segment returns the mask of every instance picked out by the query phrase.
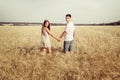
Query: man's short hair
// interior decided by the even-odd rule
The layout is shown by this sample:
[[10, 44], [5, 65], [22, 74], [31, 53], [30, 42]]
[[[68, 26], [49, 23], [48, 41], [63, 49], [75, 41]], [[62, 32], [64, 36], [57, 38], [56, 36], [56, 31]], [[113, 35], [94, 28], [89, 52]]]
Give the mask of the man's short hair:
[[70, 17], [71, 19], [71, 14], [66, 14], [66, 17]]

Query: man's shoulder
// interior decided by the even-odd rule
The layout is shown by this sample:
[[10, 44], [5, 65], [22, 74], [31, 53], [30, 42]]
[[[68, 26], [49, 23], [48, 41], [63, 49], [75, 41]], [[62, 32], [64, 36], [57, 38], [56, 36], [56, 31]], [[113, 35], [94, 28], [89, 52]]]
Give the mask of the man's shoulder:
[[68, 25], [74, 25], [73, 22], [69, 22]]
[[73, 24], [74, 23], [70, 21], [69, 24]]

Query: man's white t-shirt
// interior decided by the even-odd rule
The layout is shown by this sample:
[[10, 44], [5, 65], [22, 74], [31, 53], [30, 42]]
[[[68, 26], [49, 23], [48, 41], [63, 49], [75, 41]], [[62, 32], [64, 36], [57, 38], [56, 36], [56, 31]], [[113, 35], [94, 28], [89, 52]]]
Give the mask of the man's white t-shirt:
[[73, 36], [75, 28], [73, 23], [71, 22], [67, 23], [67, 24], [65, 28], [66, 34], [64, 40], [65, 41], [72, 41], [73, 40]]

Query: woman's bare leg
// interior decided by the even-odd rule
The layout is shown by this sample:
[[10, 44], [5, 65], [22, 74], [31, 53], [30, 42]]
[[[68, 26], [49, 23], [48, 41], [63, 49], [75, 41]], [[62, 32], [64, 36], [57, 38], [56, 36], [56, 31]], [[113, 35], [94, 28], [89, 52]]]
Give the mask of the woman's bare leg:
[[46, 48], [48, 49], [48, 53], [51, 53], [52, 52], [51, 47]]
[[47, 52], [45, 48], [44, 47], [43, 51], [45, 54]]
[[42, 52], [46, 53], [46, 51], [47, 53], [46, 48], [43, 47], [41, 48]]

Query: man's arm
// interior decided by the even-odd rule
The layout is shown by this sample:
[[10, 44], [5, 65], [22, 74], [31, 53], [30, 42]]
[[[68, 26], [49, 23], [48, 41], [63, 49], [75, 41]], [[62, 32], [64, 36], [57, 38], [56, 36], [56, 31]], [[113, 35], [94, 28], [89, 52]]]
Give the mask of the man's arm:
[[73, 37], [75, 37], [75, 25], [73, 23]]
[[75, 31], [74, 29], [73, 36], [74, 38], [75, 36]]
[[60, 36], [59, 38], [61, 38], [66, 35], [66, 31], [64, 31]]
[[67, 24], [67, 26], [65, 28], [64, 33], [63, 31], [60, 37], [59, 36], [60, 40], [63, 36], [65, 36], [69, 29]]

